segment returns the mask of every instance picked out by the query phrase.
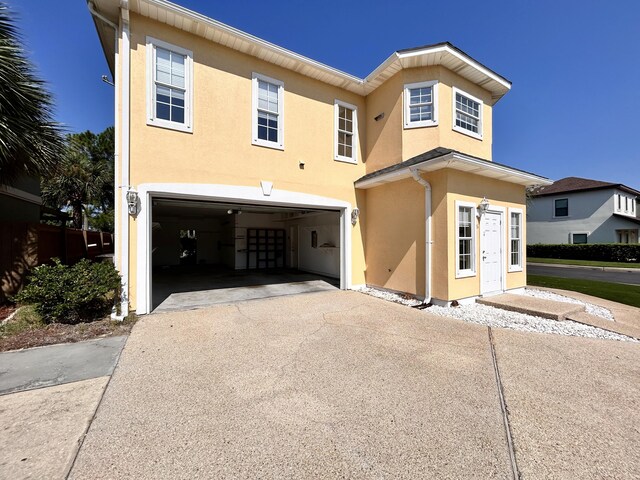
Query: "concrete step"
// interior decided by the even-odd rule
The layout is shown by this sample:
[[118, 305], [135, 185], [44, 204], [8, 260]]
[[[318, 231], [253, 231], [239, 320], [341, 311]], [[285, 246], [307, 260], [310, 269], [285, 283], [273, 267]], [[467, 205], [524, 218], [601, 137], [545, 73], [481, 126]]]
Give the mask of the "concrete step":
[[566, 319], [572, 321], [599, 328], [609, 331], [629, 336], [638, 339], [640, 336], [640, 329], [635, 327], [618, 322], [606, 320], [600, 317], [583, 312], [577, 312], [568, 315]]
[[585, 311], [585, 307], [582, 305], [556, 301], [515, 294], [501, 294], [499, 295], [477, 299], [477, 303], [515, 312], [522, 313], [559, 321], [566, 319], [569, 315]]

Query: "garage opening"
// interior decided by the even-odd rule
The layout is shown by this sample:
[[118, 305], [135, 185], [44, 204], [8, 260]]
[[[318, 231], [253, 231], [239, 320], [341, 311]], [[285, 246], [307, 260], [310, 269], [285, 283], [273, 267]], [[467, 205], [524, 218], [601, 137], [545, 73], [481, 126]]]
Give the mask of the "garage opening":
[[165, 311], [193, 308], [219, 303], [315, 291], [332, 290], [340, 287], [341, 255], [340, 215], [338, 211], [164, 198], [152, 198], [151, 249], [152, 311]]

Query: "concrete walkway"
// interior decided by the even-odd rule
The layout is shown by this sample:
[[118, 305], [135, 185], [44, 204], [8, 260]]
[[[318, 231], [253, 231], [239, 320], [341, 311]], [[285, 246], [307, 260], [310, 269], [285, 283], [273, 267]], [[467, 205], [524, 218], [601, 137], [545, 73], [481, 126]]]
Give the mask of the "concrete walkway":
[[64, 479], [77, 453], [80, 443], [91, 422], [127, 337], [110, 337], [100, 339], [68, 344], [55, 345], [12, 352], [0, 353], [0, 431], [0, 477], [14, 480], [31, 478], [38, 479]]
[[55, 345], [0, 353], [0, 395], [19, 391], [28, 390], [78, 381], [98, 377], [111, 375], [127, 337], [123, 336], [115, 336], [80, 342]]
[[[640, 409], [635, 407], [640, 396], [640, 347], [636, 344], [493, 329], [493, 350], [486, 327], [444, 318], [354, 292], [334, 291], [266, 299], [193, 311], [146, 316], [135, 326], [69, 478], [379, 478], [514, 478], [499, 391], [503, 391], [518, 472], [524, 478], [632, 478], [640, 469]], [[491, 352], [495, 352], [500, 377], [496, 376]]]

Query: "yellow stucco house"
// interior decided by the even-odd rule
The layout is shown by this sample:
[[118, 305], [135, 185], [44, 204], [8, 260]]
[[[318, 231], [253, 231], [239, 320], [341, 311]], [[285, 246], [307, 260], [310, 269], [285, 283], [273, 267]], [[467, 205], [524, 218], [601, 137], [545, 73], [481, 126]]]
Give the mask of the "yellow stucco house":
[[550, 182], [544, 177], [492, 162], [492, 118], [494, 105], [510, 90], [510, 82], [447, 42], [395, 52], [363, 80], [164, 0], [92, 0], [88, 5], [115, 81], [116, 177], [116, 264], [124, 278], [123, 312], [149, 313], [155, 307], [154, 292], [168, 283], [162, 273], [181, 265], [193, 275], [212, 275], [232, 285], [235, 271], [297, 270], [332, 278], [345, 290], [364, 284], [412, 294], [434, 303], [461, 302], [526, 286], [525, 188]]

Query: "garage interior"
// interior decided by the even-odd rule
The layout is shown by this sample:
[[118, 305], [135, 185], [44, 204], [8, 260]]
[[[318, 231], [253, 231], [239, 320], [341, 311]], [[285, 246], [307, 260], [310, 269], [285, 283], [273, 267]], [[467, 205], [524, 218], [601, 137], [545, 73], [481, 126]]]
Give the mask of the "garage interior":
[[234, 301], [340, 288], [340, 212], [333, 211], [163, 198], [154, 198], [152, 202], [152, 310], [157, 312], [193, 308]]

